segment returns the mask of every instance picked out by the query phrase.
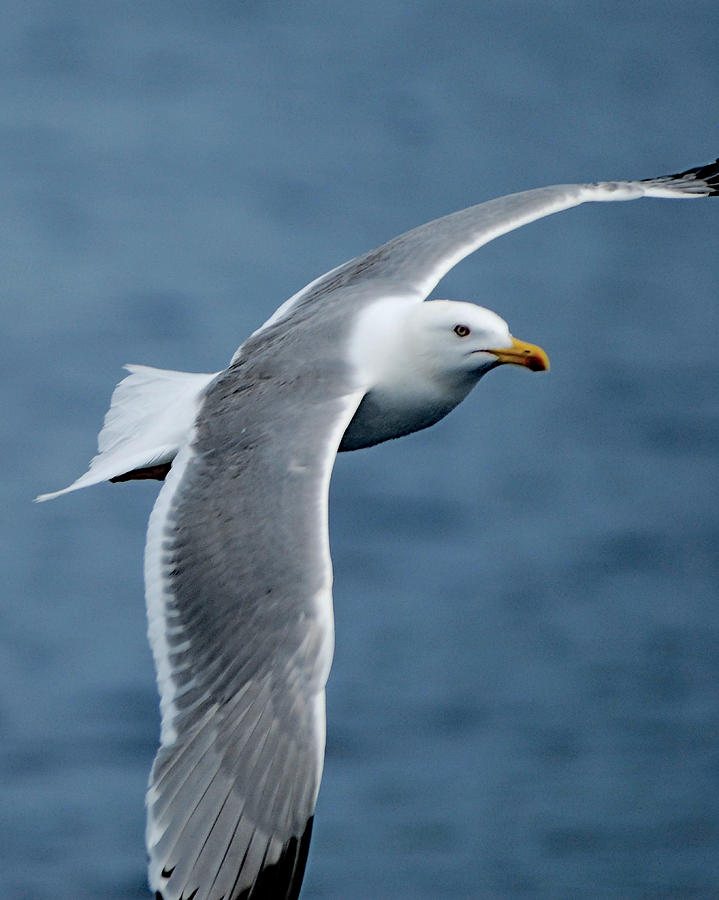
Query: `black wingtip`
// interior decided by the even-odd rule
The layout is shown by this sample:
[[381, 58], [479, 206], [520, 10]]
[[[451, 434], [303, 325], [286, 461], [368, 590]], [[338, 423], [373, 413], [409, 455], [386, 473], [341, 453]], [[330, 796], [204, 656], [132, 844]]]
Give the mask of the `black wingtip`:
[[664, 176], [657, 179], [643, 179], [643, 181], [676, 182], [703, 182], [707, 189], [705, 196], [719, 196], [719, 157], [714, 162], [706, 165], [692, 168], [682, 172], [671, 175]]
[[232, 894], [233, 900], [298, 900], [308, 855], [314, 817], [309, 817], [301, 838], [293, 837], [285, 844], [282, 854], [277, 862], [262, 869], [252, 887], [238, 895]]

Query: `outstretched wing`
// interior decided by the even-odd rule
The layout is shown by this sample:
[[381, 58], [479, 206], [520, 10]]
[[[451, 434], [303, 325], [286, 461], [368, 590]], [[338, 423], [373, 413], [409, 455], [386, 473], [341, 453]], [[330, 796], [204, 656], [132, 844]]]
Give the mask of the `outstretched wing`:
[[325, 732], [324, 687], [333, 652], [332, 579], [327, 527], [328, 486], [337, 446], [363, 394], [345, 360], [314, 360], [290, 341], [288, 346], [257, 352], [221, 374], [209, 389], [197, 419], [192, 440], [178, 455], [153, 511], [148, 532], [145, 571], [150, 634], [161, 692], [162, 742], [152, 771], [147, 800], [151, 888], [164, 900], [280, 900], [298, 897], [323, 762]]
[[465, 257], [501, 235], [546, 216], [588, 202], [625, 201], [644, 197], [673, 198], [690, 198], [719, 195], [719, 159], [714, 163], [672, 175], [638, 181], [604, 182], [550, 186], [509, 195], [479, 204], [429, 222], [399, 236], [381, 246], [334, 269], [316, 279], [286, 301], [262, 327], [260, 331], [321, 298], [324, 302], [346, 300], [345, 289], [350, 287], [355, 294], [360, 286], [375, 286], [378, 292], [424, 300], [443, 276]]

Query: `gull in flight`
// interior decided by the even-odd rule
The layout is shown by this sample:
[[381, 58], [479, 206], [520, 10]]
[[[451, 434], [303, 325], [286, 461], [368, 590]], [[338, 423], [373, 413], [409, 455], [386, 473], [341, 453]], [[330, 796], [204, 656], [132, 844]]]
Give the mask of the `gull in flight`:
[[328, 486], [336, 452], [365, 447], [426, 428], [450, 412], [489, 370], [506, 363], [546, 371], [549, 359], [541, 348], [514, 338], [503, 318], [486, 309], [467, 302], [423, 301], [454, 264], [493, 239], [537, 219], [586, 202], [719, 195], [719, 161], [675, 175], [644, 180], [550, 186], [490, 200], [420, 226], [314, 280], [287, 301], [239, 347], [226, 370], [211, 374], [192, 374], [135, 366], [115, 390], [89, 471], [64, 490], [36, 498], [42, 501], [104, 480], [165, 479], [149, 521], [145, 557], [148, 627], [161, 699], [161, 744], [152, 768], [147, 795], [147, 842], [150, 886], [158, 900], [292, 900], [300, 893], [322, 770], [325, 741], [325, 687], [333, 652], [332, 570], [328, 537]]

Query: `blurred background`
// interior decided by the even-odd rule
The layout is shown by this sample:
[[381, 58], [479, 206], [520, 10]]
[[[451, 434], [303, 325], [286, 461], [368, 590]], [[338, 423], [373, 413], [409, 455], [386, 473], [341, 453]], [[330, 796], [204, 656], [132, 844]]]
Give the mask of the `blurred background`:
[[[719, 154], [716, 4], [516, 2], [222, 2], [5, 0], [0, 31], [2, 252], [2, 573], [0, 762], [3, 900], [142, 900], [145, 890], [144, 788], [160, 730], [154, 675], [145, 633], [141, 551], [157, 484], [105, 485], [36, 507], [33, 496], [66, 485], [84, 470], [123, 362], [208, 372], [224, 367], [239, 343], [287, 297], [320, 273], [424, 221], [497, 195], [551, 183], [654, 176], [709, 162]], [[338, 459], [330, 496], [338, 648], [328, 690], [328, 752], [303, 898], [422, 900], [438, 898], [713, 898], [719, 896], [717, 512], [719, 200], [587, 205], [536, 223], [491, 244], [447, 276], [435, 296], [478, 301], [502, 314], [518, 336], [545, 346], [553, 363], [547, 377], [505, 368], [491, 374], [461, 407], [431, 431]]]

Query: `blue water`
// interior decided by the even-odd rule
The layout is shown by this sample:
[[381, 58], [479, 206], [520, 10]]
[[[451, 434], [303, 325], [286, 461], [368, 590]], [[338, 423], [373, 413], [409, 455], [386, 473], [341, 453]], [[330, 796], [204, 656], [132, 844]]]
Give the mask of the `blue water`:
[[[432, 217], [502, 193], [555, 182], [656, 175], [709, 161], [719, 153], [716, 4], [602, 3], [327, 2], [57, 2], [6, 0], [0, 32], [2, 251], [2, 573], [0, 744], [2, 897], [7, 900], [141, 900], [146, 894], [142, 797], [159, 730], [153, 671], [146, 639], [140, 567], [146, 519], [157, 491], [153, 484], [106, 485], [39, 507], [30, 498], [68, 483], [83, 470], [123, 362], [208, 372], [222, 367], [245, 336], [293, 291], [332, 266]], [[517, 335], [545, 346], [554, 364], [548, 377], [500, 369], [439, 426], [410, 438], [339, 458], [330, 497], [338, 647], [328, 691], [328, 754], [303, 898], [346, 900], [464, 898], [714, 898], [719, 896], [719, 622], [717, 564], [719, 201], [591, 205], [545, 220], [494, 243], [449, 275], [437, 295], [476, 300], [505, 315]]]

